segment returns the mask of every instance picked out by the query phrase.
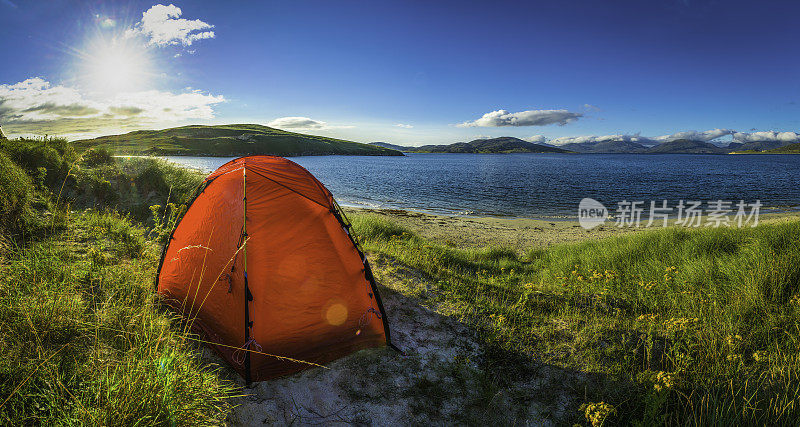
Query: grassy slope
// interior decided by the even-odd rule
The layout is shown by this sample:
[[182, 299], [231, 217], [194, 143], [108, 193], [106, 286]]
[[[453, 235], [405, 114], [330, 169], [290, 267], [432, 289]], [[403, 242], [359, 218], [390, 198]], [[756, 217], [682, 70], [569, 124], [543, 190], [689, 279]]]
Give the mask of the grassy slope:
[[800, 143], [795, 143], [779, 148], [765, 151], [765, 153], [776, 154], [800, 154]]
[[[374, 259], [387, 259], [421, 273], [435, 289], [423, 290], [403, 281], [393, 283], [391, 271], [378, 270], [379, 278], [396, 289], [428, 299], [443, 312], [456, 316], [480, 330], [490, 355], [483, 364], [499, 384], [526, 375], [533, 364], [544, 363], [596, 374], [596, 382], [578, 386], [587, 404], [603, 402], [616, 406], [615, 421], [623, 423], [709, 423], [722, 425], [792, 423], [800, 418], [800, 278], [800, 221], [745, 229], [662, 230], [534, 250], [522, 257], [510, 250], [486, 248], [462, 250], [427, 241], [401, 227], [374, 216], [357, 215], [353, 224]], [[603, 415], [599, 406], [589, 406], [588, 413]], [[578, 408], [572, 410], [580, 422]]]
[[145, 131], [137, 131], [121, 135], [106, 136], [88, 140], [75, 141], [76, 146], [81, 149], [99, 147], [111, 150], [116, 154], [149, 155], [234, 156], [264, 154], [284, 156], [340, 154], [355, 155], [403, 155], [396, 151], [376, 146], [320, 136], [308, 135], [290, 132], [253, 124], [237, 124], [233, 125], [204, 126], [194, 125], [161, 130]]

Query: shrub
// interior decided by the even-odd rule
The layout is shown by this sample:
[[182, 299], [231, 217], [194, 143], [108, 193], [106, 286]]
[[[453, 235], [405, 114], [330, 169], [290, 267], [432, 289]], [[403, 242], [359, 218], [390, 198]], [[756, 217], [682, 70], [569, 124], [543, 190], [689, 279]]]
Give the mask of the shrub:
[[82, 155], [81, 163], [86, 166], [91, 167], [110, 164], [114, 164], [114, 159], [111, 153], [108, 149], [101, 147], [97, 148], [94, 148], [87, 151]]
[[77, 158], [73, 147], [67, 140], [58, 138], [40, 138], [36, 139], [19, 139], [7, 141], [3, 145], [3, 149], [11, 160], [24, 169], [32, 177], [43, 177], [42, 183], [53, 188], [60, 186], [66, 178], [71, 165]]
[[145, 206], [145, 211], [149, 216], [149, 208], [150, 204], [173, 202], [180, 204], [186, 203], [192, 195], [197, 187], [203, 180], [203, 176], [194, 171], [186, 169], [162, 160], [150, 158], [126, 158], [121, 160], [120, 167], [123, 173], [132, 179], [138, 193], [146, 199], [155, 197], [155, 200], [145, 200], [145, 202], [154, 202]]
[[9, 232], [14, 233], [25, 228], [29, 222], [30, 212], [30, 203], [34, 190], [31, 178], [19, 167], [4, 154], [0, 152], [0, 227]]

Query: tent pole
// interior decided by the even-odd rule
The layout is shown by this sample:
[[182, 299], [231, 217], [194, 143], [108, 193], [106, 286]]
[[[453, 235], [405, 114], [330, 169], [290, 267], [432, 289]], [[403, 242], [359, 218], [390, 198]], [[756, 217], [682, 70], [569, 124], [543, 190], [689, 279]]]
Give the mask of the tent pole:
[[242, 252], [243, 250], [244, 280], [244, 289], [245, 337], [245, 382], [248, 387], [251, 383], [251, 364], [249, 347], [250, 335], [249, 301], [252, 300], [248, 285], [247, 266], [247, 237], [246, 218], [247, 206], [246, 183], [246, 167], [243, 167], [243, 238], [244, 236]]

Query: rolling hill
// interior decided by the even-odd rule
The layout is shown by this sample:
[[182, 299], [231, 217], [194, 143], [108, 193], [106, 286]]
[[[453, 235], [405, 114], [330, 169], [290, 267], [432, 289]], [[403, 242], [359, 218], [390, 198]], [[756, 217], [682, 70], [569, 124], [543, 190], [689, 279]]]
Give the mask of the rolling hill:
[[418, 147], [405, 146], [383, 142], [372, 142], [367, 145], [372, 145], [389, 149], [404, 152], [411, 152]]
[[610, 140], [593, 143], [591, 142], [562, 144], [561, 148], [580, 153], [639, 153], [646, 152], [648, 148], [643, 145], [634, 142], [618, 140]]
[[425, 153], [571, 153], [571, 151], [555, 147], [541, 145], [532, 143], [513, 137], [500, 137], [488, 139], [479, 139], [468, 142], [463, 142], [446, 145], [427, 145], [419, 147], [408, 147], [410, 152]]
[[719, 147], [707, 142], [684, 139], [675, 139], [677, 140], [667, 141], [648, 149], [645, 152], [649, 154], [723, 154], [728, 152], [729, 150]]
[[79, 149], [102, 147], [118, 155], [173, 155], [230, 157], [234, 156], [255, 155], [301, 156], [310, 155], [374, 155], [403, 156], [401, 152], [377, 146], [332, 138], [290, 132], [255, 124], [231, 124], [214, 126], [194, 125], [158, 130], [142, 130], [120, 135], [112, 135], [74, 142]]
[[790, 142], [778, 141], [750, 141], [752, 142], [740, 143], [734, 142], [725, 147], [729, 151], [741, 152], [746, 151], [753, 151], [758, 152], [772, 150], [781, 148], [791, 144]]
[[764, 151], [764, 153], [773, 154], [800, 154], [800, 143], [793, 143], [783, 147], [775, 149]]

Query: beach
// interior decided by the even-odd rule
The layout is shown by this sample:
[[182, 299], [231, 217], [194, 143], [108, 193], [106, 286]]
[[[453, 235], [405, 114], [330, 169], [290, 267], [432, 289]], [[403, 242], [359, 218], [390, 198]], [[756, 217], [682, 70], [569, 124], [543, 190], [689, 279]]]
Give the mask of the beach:
[[[481, 217], [436, 215], [414, 211], [391, 209], [370, 209], [350, 207], [342, 207], [348, 217], [371, 215], [383, 218], [410, 229], [427, 239], [459, 248], [482, 247], [506, 247], [521, 251], [533, 248], [543, 248], [556, 244], [603, 238], [663, 228], [658, 226], [646, 227], [646, 220], [642, 221], [642, 227], [617, 227], [612, 220], [590, 230], [585, 229], [575, 220], [544, 220], [524, 218]], [[759, 223], [770, 224], [785, 222], [800, 219], [800, 212], [763, 213], [759, 219]], [[669, 226], [674, 226], [675, 219], [669, 221]]]

